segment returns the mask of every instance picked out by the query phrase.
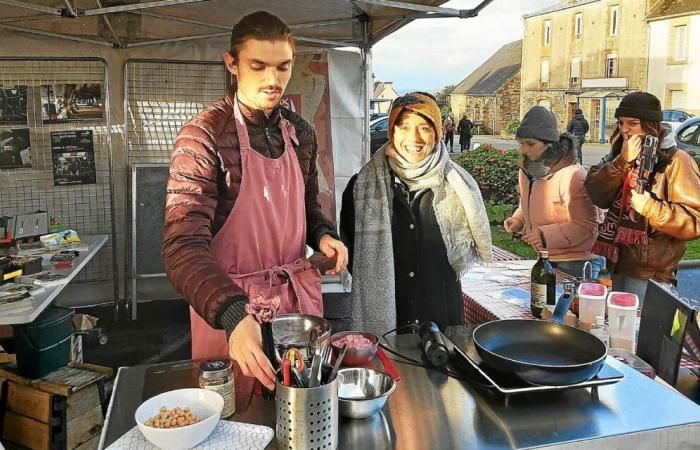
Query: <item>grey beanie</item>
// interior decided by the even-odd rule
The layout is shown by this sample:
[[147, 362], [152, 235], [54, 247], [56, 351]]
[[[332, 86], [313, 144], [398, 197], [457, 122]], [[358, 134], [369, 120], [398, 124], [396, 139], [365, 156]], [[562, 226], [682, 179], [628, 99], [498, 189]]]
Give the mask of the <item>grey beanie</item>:
[[515, 135], [516, 139], [527, 138], [535, 139], [546, 142], [558, 142], [560, 137], [557, 120], [553, 113], [543, 106], [535, 106], [527, 112], [516, 131]]

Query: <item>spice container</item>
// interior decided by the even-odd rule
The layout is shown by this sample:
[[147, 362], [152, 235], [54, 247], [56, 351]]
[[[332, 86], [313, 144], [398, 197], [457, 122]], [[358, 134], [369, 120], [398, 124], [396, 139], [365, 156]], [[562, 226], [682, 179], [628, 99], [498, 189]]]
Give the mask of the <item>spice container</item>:
[[230, 360], [226, 359], [211, 359], [200, 364], [200, 372], [199, 383], [201, 388], [213, 391], [218, 393], [224, 398], [224, 406], [221, 414], [221, 418], [227, 418], [231, 416], [235, 413], [235, 392], [234, 377]]

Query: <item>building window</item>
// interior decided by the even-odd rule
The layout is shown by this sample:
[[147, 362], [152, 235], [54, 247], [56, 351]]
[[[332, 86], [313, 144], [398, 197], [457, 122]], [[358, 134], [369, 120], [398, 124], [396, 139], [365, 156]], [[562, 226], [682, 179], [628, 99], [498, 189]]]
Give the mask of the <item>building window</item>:
[[610, 7], [610, 36], [617, 36], [619, 32], [619, 5]]
[[549, 77], [550, 73], [549, 66], [549, 60], [542, 60], [541, 63], [541, 80], [540, 78], [541, 83], [546, 84], [544, 83], [549, 83]]
[[574, 85], [579, 84], [581, 75], [580, 64], [581, 62], [580, 57], [577, 56], [572, 58], [571, 65], [571, 72], [570, 83]]
[[580, 38], [582, 34], [583, 22], [583, 13], [577, 13], [575, 16], [575, 38], [578, 39]]
[[546, 20], [544, 23], [544, 44], [545, 46], [549, 46], [551, 41], [551, 20]]
[[685, 61], [686, 57], [686, 44], [687, 26], [685, 25], [673, 27], [675, 28], [674, 59], [676, 61]]
[[606, 63], [605, 74], [606, 78], [617, 78], [617, 56], [614, 54], [608, 54], [606, 59]]

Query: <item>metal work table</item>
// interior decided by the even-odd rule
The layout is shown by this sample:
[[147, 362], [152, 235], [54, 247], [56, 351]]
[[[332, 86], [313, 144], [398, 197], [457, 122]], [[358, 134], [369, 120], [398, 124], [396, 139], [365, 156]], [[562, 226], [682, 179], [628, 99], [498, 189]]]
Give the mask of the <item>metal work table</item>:
[[87, 264], [107, 242], [110, 236], [105, 235], [87, 235], [81, 237], [81, 241], [88, 246], [88, 252], [80, 252], [80, 254], [73, 262], [73, 267], [66, 269], [50, 269], [44, 268], [44, 270], [51, 270], [52, 272], [64, 275], [65, 277], [60, 284], [45, 287], [42, 291], [37, 294], [33, 295], [35, 302], [35, 306], [32, 310], [19, 313], [10, 313], [0, 314], [0, 325], [22, 324], [31, 322], [42, 312], [46, 309], [61, 292]]
[[[382, 412], [366, 420], [340, 419], [339, 449], [478, 449], [550, 447], [575, 449], [592, 448], [599, 450], [610, 448], [661, 449], [666, 448], [700, 448], [700, 407], [673, 390], [662, 385], [609, 357], [607, 363], [624, 374], [624, 379], [615, 385], [600, 387], [598, 400], [586, 389], [541, 395], [528, 394], [512, 398], [508, 407], [502, 398], [484, 389], [448, 377], [442, 373], [395, 361], [401, 381]], [[167, 390], [197, 385], [198, 365], [191, 361], [120, 368], [102, 435], [101, 448], [108, 446], [135, 425], [133, 415], [140, 403], [151, 396]], [[242, 377], [236, 380], [237, 410], [232, 420], [266, 425], [274, 428], [274, 402], [250, 395], [250, 380]], [[416, 357], [420, 354], [417, 335], [404, 335], [388, 339], [390, 345], [404, 354]], [[275, 449], [274, 439], [268, 448]]]

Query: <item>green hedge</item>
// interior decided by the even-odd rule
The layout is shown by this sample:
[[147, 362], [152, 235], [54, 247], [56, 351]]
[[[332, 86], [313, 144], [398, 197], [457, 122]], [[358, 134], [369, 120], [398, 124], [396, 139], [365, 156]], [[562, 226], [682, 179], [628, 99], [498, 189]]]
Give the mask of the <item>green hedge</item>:
[[518, 201], [517, 185], [518, 181], [518, 151], [497, 149], [489, 144], [484, 144], [472, 150], [458, 154], [453, 160], [467, 170], [479, 185], [484, 200], [492, 205], [517, 205]]

